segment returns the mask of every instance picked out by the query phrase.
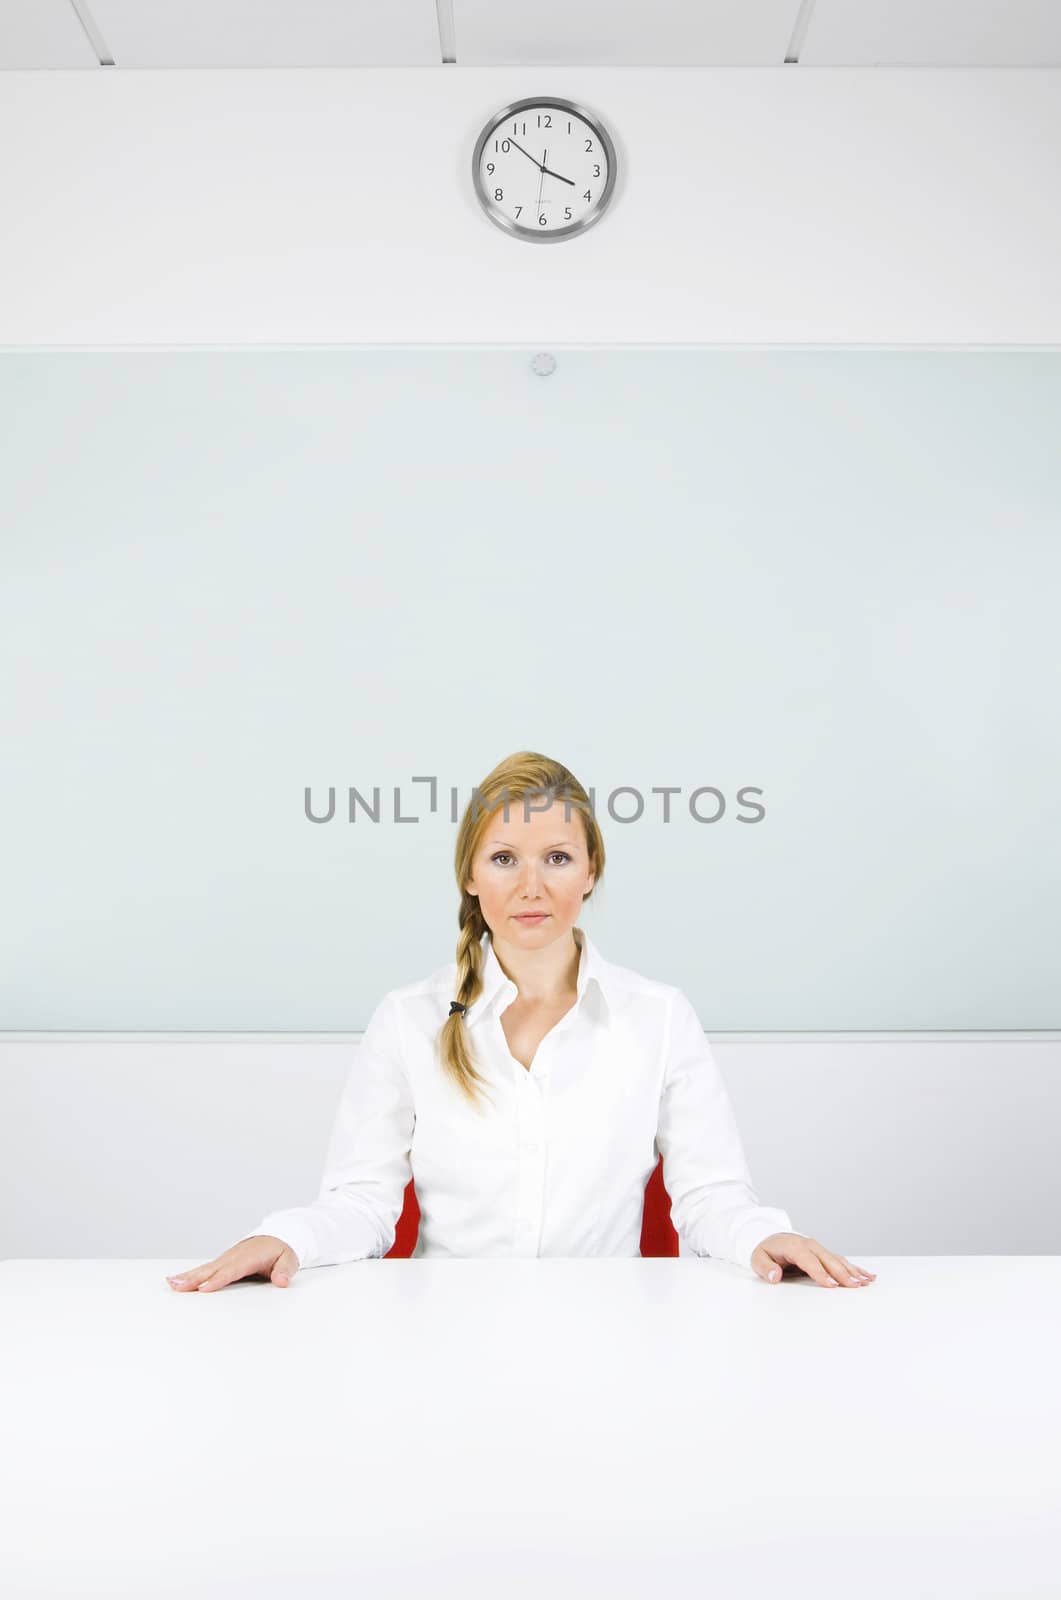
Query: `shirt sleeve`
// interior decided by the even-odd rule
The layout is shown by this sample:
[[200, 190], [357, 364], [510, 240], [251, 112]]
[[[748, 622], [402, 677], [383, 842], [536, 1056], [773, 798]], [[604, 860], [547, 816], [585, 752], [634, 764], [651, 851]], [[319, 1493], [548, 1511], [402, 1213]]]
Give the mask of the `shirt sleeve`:
[[682, 990], [675, 990], [669, 1016], [665, 1070], [655, 1143], [663, 1159], [663, 1183], [671, 1199], [671, 1221], [681, 1237], [697, 1255], [721, 1257], [749, 1269], [754, 1248], [772, 1233], [794, 1231], [788, 1215], [783, 1209], [760, 1204], [752, 1184], [732, 1105], [723, 1079], [694, 1008]]
[[398, 1004], [391, 992], [381, 1001], [368, 1022], [348, 1073], [331, 1136], [319, 1195], [312, 1204], [268, 1213], [252, 1232], [276, 1236], [292, 1247], [302, 1269], [385, 1255], [392, 1248], [406, 1188], [412, 1176], [410, 1155], [415, 1118], [413, 1100], [402, 1058]]

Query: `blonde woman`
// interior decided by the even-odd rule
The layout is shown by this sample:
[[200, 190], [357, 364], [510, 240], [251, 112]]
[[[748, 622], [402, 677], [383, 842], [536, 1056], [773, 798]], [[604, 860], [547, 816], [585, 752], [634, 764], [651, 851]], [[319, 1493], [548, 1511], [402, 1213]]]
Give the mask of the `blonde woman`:
[[286, 1287], [299, 1269], [386, 1255], [392, 1248], [408, 1182], [413, 1178], [421, 1217], [415, 1256], [638, 1256], [645, 1186], [661, 1154], [673, 1225], [692, 1252], [727, 1259], [776, 1284], [789, 1265], [823, 1286], [859, 1287], [876, 1277], [818, 1241], [793, 1231], [787, 1212], [760, 1203], [753, 1189], [728, 1094], [693, 1007], [681, 990], [607, 961], [576, 923], [603, 874], [606, 848], [586, 792], [566, 766], [535, 752], [519, 752], [500, 762], [474, 793], [458, 829], [455, 864], [460, 900], [456, 961], [384, 996], [370, 1019], [343, 1092], [316, 1202], [265, 1216], [253, 1232], [217, 1258], [169, 1281], [175, 1289], [210, 1291], [252, 1275]]

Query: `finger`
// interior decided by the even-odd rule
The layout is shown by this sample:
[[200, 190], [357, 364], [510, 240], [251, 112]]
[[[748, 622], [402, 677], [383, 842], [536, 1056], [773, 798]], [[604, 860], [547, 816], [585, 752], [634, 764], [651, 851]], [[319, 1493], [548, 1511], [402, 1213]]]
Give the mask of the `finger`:
[[868, 1272], [864, 1269], [848, 1260], [848, 1258], [840, 1257], [839, 1259], [844, 1263], [845, 1269], [858, 1279], [864, 1281], [871, 1281], [875, 1275]]
[[214, 1263], [208, 1263], [189, 1270], [185, 1273], [167, 1278], [167, 1282], [177, 1291], [196, 1289], [203, 1278], [211, 1273], [214, 1268]]
[[754, 1271], [767, 1281], [779, 1281], [781, 1277], [781, 1267], [762, 1246], [758, 1246], [753, 1252], [750, 1263]]
[[839, 1286], [822, 1260], [827, 1253], [819, 1247], [807, 1246], [795, 1252], [797, 1264], [816, 1282], [825, 1287]]
[[851, 1288], [862, 1286], [860, 1278], [845, 1258], [829, 1251], [821, 1250], [820, 1256], [828, 1272], [832, 1274], [836, 1282], [841, 1286]]
[[847, 1258], [838, 1255], [836, 1259], [840, 1264], [850, 1286], [863, 1286], [871, 1280], [871, 1276]]
[[215, 1271], [208, 1275], [199, 1282], [198, 1286], [199, 1292], [212, 1291], [225, 1286], [236, 1278], [242, 1275], [229, 1268], [218, 1267]]

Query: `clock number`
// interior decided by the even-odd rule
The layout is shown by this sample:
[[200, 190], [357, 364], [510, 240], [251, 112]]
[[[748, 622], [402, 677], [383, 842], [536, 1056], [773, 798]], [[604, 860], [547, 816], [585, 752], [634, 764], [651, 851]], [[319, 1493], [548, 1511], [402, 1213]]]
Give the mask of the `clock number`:
[[587, 153], [591, 151], [593, 147], [592, 144], [592, 140], [587, 138], [586, 141], [586, 151]]
[[[516, 133], [521, 131], [518, 123], [514, 122], [513, 125], [513, 132]], [[526, 135], [526, 122], [524, 121], [522, 125], [522, 133]]]
[[565, 220], [570, 220], [572, 215], [570, 207], [565, 207]]
[[547, 225], [547, 219], [545, 214], [540, 214], [538, 220], [540, 226], [543, 226]]
[[[551, 114], [546, 114], [545, 127], [547, 128], [551, 128]], [[542, 118], [540, 113], [538, 119], [538, 126], [542, 127]]]
[[500, 187], [495, 189], [494, 196], [495, 201], [501, 201], [503, 198], [503, 191]]
[[517, 205], [515, 213], [517, 219], [521, 213], [522, 209], [522, 205]]
[[592, 175], [599, 178], [601, 170], [599, 164], [596, 164], [595, 163]]
[[500, 142], [495, 139], [495, 153], [508, 153], [510, 150], [510, 142], [507, 138]]
[[591, 199], [591, 193], [588, 189], [584, 194], [583, 198], [584, 198], [588, 201], [592, 200]]
[[489, 175], [491, 175], [494, 173], [495, 167], [494, 163], [487, 163], [486, 170]]

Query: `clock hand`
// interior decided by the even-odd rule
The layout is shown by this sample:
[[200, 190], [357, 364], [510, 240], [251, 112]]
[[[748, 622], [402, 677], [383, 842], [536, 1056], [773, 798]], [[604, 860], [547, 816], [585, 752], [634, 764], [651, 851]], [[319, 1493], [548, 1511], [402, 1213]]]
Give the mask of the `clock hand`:
[[509, 135], [509, 142], [517, 148], [522, 153], [536, 165], [540, 165], [532, 155], [521, 147], [516, 140]]
[[543, 162], [538, 164], [535, 157], [521, 147], [516, 140], [509, 136], [509, 142], [515, 146], [522, 153], [535, 164], [540, 166], [542, 171], [574, 186], [575, 181], [563, 176], [563, 175], [553, 172], [544, 165], [544, 156], [547, 152], [543, 153]]

